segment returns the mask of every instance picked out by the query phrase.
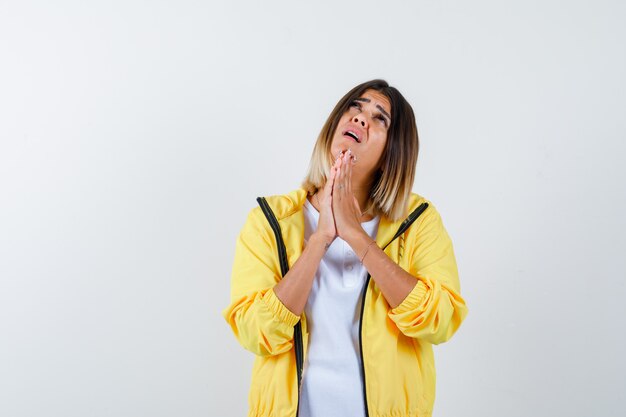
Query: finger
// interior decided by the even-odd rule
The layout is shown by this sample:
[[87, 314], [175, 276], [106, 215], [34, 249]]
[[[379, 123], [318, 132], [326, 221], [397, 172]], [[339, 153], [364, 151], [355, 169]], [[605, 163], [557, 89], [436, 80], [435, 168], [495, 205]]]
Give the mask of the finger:
[[338, 163], [336, 177], [336, 183], [340, 181], [342, 177], [342, 173], [344, 170], [345, 169], [343, 161], [344, 161], [344, 158], [343, 153], [338, 160]]
[[335, 191], [337, 196], [342, 200], [345, 190], [345, 175], [347, 167], [345, 162], [345, 158], [346, 157], [342, 156], [339, 169], [337, 175], [335, 182]]
[[352, 153], [349, 157], [349, 159], [347, 171], [347, 179], [346, 183], [347, 189], [346, 191], [348, 195], [352, 195], [352, 171], [353, 159], [354, 155]]
[[342, 161], [342, 170], [343, 172], [341, 178], [341, 182], [342, 186], [341, 190], [344, 195], [347, 194], [348, 178], [349, 180], [348, 175], [350, 167], [350, 155], [347, 151]]
[[340, 158], [337, 158], [331, 167], [329, 175], [327, 179], [327, 184], [330, 183], [332, 184], [331, 180], [331, 176], [333, 178], [336, 178], [337, 170], [339, 166]]
[[342, 178], [344, 169], [343, 161], [343, 157], [341, 157], [338, 162], [337, 170], [336, 170], [334, 183], [333, 192], [334, 193], [339, 191], [338, 187], [341, 183]]
[[330, 175], [325, 186], [324, 191], [325, 196], [330, 196], [332, 193], [335, 178], [337, 169], [333, 166], [331, 169]]
[[340, 153], [340, 155], [336, 157], [335, 162], [334, 160], [333, 166], [337, 167], [338, 165], [339, 167], [339, 161], [340, 163], [342, 153]]
[[326, 206], [330, 198], [332, 190], [333, 182], [333, 169], [331, 169], [330, 175], [325, 184], [322, 190], [320, 190], [320, 194], [319, 198], [321, 206]]

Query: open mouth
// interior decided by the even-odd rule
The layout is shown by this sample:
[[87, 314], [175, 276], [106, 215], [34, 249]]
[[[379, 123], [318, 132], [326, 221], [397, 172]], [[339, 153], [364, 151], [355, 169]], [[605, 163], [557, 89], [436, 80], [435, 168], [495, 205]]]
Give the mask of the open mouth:
[[348, 130], [343, 133], [344, 136], [348, 136], [354, 139], [357, 143], [361, 143], [361, 141], [357, 133], [354, 132], [350, 130]]

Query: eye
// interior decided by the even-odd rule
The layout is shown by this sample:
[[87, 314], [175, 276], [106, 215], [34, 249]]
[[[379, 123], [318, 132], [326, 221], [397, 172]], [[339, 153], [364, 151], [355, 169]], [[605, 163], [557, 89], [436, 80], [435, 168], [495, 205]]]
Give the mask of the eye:
[[387, 125], [387, 120], [382, 115], [378, 115], [376, 118], [382, 121], [385, 126]]
[[350, 107], [356, 107], [360, 109], [361, 107], [360, 103], [357, 102], [357, 101], [353, 101], [350, 103]]

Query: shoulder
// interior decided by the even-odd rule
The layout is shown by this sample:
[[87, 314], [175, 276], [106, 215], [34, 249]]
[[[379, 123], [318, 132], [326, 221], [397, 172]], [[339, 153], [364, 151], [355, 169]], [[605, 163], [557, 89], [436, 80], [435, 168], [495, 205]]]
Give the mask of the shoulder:
[[419, 208], [421, 212], [415, 223], [415, 228], [411, 227], [416, 233], [423, 233], [428, 230], [437, 229], [443, 229], [443, 223], [440, 212], [432, 200], [418, 193], [412, 192], [409, 199], [408, 210], [409, 214]]
[[439, 215], [439, 211], [433, 201], [426, 197], [413, 191], [410, 195], [408, 203], [408, 213], [412, 212], [416, 209], [420, 207], [425, 207], [424, 213], [420, 217], [424, 215], [428, 216]]
[[[258, 197], [257, 199], [264, 198], [275, 217], [279, 220], [286, 218], [301, 210], [307, 197], [307, 192], [302, 187], [285, 194], [279, 194], [262, 197]], [[253, 210], [264, 216], [260, 205], [258, 204]]]
[[279, 194], [263, 196], [258, 196], [255, 202], [255, 206], [250, 209], [247, 216], [245, 227], [250, 228], [267, 230], [271, 230], [266, 214], [273, 214], [276, 219], [280, 221], [288, 217], [301, 210], [307, 195], [306, 191], [300, 188], [285, 194]]

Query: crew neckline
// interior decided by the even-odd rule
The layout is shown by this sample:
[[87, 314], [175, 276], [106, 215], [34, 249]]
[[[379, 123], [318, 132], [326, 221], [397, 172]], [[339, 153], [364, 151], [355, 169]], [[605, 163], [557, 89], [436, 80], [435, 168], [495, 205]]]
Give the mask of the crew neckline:
[[[304, 204], [307, 209], [315, 216], [316, 222], [317, 220], [318, 222], [320, 213], [317, 210], [308, 199], [309, 198], [305, 198], [305, 202]], [[379, 215], [376, 215], [375, 217], [370, 220], [363, 222], [359, 223], [362, 225], [366, 226], [374, 223], [378, 221], [379, 219]]]

